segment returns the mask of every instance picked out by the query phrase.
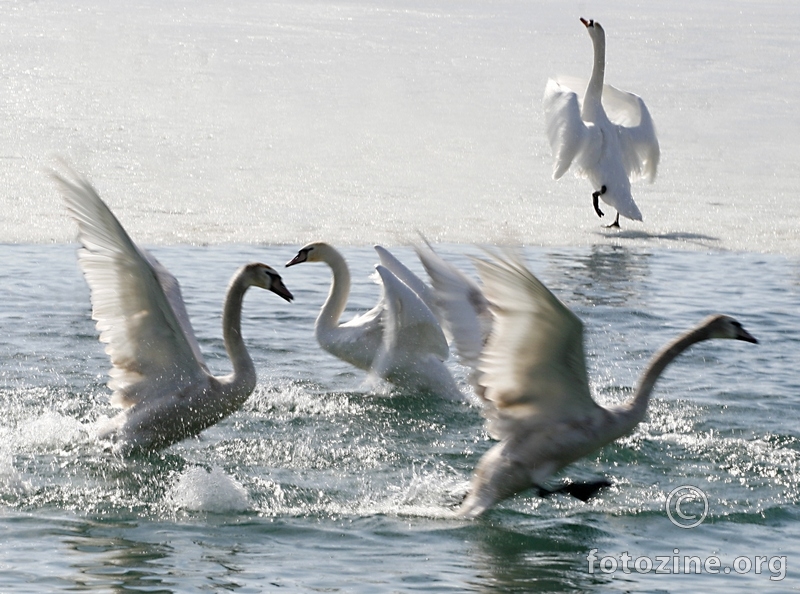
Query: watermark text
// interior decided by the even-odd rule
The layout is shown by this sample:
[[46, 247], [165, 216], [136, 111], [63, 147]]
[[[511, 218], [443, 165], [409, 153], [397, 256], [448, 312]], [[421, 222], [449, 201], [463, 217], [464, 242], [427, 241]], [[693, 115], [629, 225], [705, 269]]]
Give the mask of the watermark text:
[[681, 555], [679, 549], [673, 549], [673, 555], [640, 556], [634, 557], [626, 551], [618, 555], [599, 556], [597, 548], [590, 550], [587, 556], [588, 570], [589, 574], [603, 573], [610, 574], [620, 571], [626, 574], [634, 572], [641, 574], [651, 573], [660, 574], [699, 574], [703, 573], [715, 575], [744, 574], [769, 575], [770, 581], [781, 581], [785, 578], [787, 569], [787, 556], [737, 556], [729, 565], [725, 564], [719, 556], [713, 555], [704, 558], [692, 555]]

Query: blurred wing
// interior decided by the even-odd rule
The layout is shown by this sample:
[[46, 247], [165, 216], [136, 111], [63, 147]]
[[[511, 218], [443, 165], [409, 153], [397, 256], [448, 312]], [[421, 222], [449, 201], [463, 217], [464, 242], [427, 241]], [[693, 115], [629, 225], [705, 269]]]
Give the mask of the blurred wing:
[[620, 127], [619, 134], [620, 144], [623, 155], [623, 163], [628, 176], [632, 179], [644, 178], [652, 182], [655, 178], [660, 157], [660, 149], [654, 124], [644, 101], [637, 95], [623, 91], [609, 85], [604, 85], [603, 96], [603, 105], [610, 120]]
[[546, 132], [554, 157], [553, 179], [559, 179], [568, 170], [577, 156], [582, 155], [581, 161], [591, 163], [592, 159], [588, 155], [599, 154], [600, 137], [595, 131], [594, 125], [585, 123], [581, 118], [581, 110], [578, 95], [560, 80], [548, 79], [543, 99], [545, 118]]
[[381, 264], [376, 269], [384, 285], [385, 312], [382, 318], [383, 324], [383, 344], [373, 364], [378, 373], [390, 366], [393, 360], [411, 358], [423, 354], [432, 354], [443, 361], [449, 357], [449, 349], [443, 332], [435, 317], [419, 296]]
[[[91, 291], [93, 318], [112, 363], [109, 386], [115, 392], [111, 402], [126, 408], [157, 392], [176, 391], [205, 377], [205, 366], [182, 303], [178, 282], [153, 257], [137, 247], [88, 181], [79, 178], [73, 183], [53, 173], [60, 187], [67, 209], [79, 228], [78, 238], [83, 247], [79, 251], [79, 263]], [[180, 303], [177, 313], [170, 300]]]
[[452, 337], [456, 352], [462, 364], [477, 371], [480, 356], [491, 329], [492, 315], [489, 309], [489, 304], [478, 285], [453, 265], [445, 261], [428, 246], [427, 249], [420, 246], [414, 246], [419, 258], [430, 277], [435, 295], [436, 306], [445, 325]]
[[583, 347], [583, 323], [565, 306], [530, 272], [515, 254], [508, 261], [494, 256], [493, 261], [475, 260], [495, 320], [493, 331], [481, 357], [479, 382], [485, 389], [485, 398], [495, 406], [487, 415], [490, 419], [490, 433], [501, 438], [508, 433], [507, 427], [538, 420], [569, 418], [599, 408], [590, 396]]

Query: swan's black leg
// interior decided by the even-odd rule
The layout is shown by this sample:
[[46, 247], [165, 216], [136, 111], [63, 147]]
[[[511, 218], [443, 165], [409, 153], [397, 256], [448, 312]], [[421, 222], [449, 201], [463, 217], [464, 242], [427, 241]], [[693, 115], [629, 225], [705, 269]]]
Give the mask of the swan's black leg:
[[606, 227], [608, 228], [620, 228], [619, 221], [619, 213], [617, 213], [615, 221], [611, 224]]
[[600, 190], [596, 191], [592, 193], [593, 201], [593, 206], [595, 211], [599, 217], [603, 217], [604, 213], [600, 210], [599, 205], [599, 196], [604, 194], [607, 189], [605, 185], [603, 185]]
[[601, 480], [589, 482], [579, 482], [566, 484], [551, 490], [538, 486], [537, 495], [544, 498], [554, 494], [563, 493], [570, 495], [584, 502], [588, 501], [591, 498], [601, 489], [613, 485], [609, 480]]

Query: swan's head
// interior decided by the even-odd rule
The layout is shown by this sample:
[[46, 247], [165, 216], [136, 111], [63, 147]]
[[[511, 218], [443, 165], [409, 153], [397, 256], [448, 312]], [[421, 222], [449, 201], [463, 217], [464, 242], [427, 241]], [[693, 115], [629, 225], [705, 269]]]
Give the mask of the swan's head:
[[326, 260], [326, 254], [330, 252], [333, 248], [328, 244], [324, 242], [312, 242], [301, 248], [297, 254], [293, 259], [286, 263], [286, 268], [304, 262], [317, 262]]
[[293, 295], [285, 286], [280, 275], [271, 267], [267, 265], [259, 263], [252, 263], [245, 266], [245, 275], [251, 286], [256, 286], [270, 291], [278, 295], [287, 301], [293, 301]]
[[743, 327], [740, 322], [729, 316], [725, 315], [712, 315], [705, 320], [701, 325], [707, 329], [709, 338], [731, 339], [740, 340], [756, 344], [758, 344], [758, 340], [747, 331]]
[[605, 35], [603, 27], [597, 22], [592, 19], [587, 20], [581, 17], [580, 20], [585, 27], [592, 38], [600, 37], [604, 38]]

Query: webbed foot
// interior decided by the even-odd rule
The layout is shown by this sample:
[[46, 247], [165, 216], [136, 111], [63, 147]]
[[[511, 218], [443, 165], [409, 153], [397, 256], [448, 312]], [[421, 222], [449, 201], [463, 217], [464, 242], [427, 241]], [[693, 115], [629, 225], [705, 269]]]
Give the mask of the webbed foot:
[[615, 228], [619, 229], [620, 228], [619, 221], [619, 213], [617, 213], [615, 221], [611, 224], [607, 225], [606, 228]]
[[563, 493], [570, 495], [584, 502], [588, 501], [591, 498], [601, 489], [613, 485], [610, 481], [604, 479], [598, 481], [569, 483], [551, 490], [542, 487], [538, 487], [537, 495], [544, 498], [554, 494]]

